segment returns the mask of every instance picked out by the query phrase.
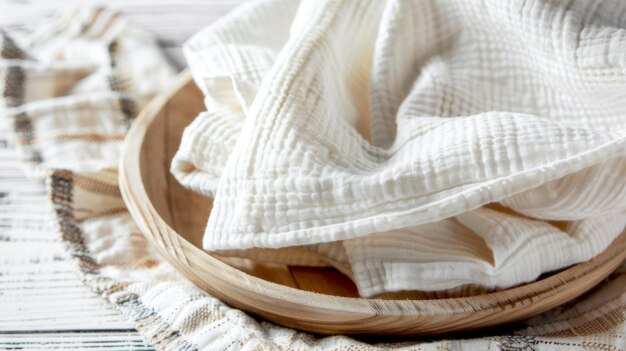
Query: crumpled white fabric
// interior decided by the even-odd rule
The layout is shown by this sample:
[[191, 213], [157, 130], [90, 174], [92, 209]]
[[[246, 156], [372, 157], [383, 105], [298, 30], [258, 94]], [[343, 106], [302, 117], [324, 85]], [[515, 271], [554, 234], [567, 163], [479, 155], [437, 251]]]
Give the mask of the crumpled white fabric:
[[205, 95], [206, 110], [186, 130], [179, 150], [172, 163], [172, 173], [185, 186], [215, 198], [202, 245], [208, 250], [275, 248], [336, 242], [338, 257], [327, 257], [345, 270], [347, 260], [361, 295], [370, 296], [389, 291], [450, 289], [469, 284], [493, 288], [505, 288], [535, 279], [542, 273], [592, 258], [624, 230], [626, 203], [626, 22], [621, 15], [626, 9], [622, 1], [466, 1], [452, 0], [422, 1], [305, 1], [274, 0], [253, 2], [201, 31], [185, 44], [185, 53], [195, 81]]

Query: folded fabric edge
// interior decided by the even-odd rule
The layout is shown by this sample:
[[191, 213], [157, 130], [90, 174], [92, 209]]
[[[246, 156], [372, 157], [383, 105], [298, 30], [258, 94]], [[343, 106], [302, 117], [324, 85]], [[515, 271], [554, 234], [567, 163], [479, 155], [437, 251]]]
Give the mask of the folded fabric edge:
[[[571, 169], [568, 174], [598, 163], [598, 158], [607, 158], [621, 156], [626, 148], [626, 136], [622, 136], [590, 150], [586, 150], [566, 159], [562, 159], [556, 162], [495, 179], [465, 188], [459, 192], [430, 204], [399, 212], [387, 213], [329, 225], [286, 231], [275, 231], [256, 233], [228, 233], [234, 235], [216, 235], [211, 230], [211, 216], [203, 240], [203, 249], [210, 251], [233, 249], [244, 249], [253, 247], [276, 248], [291, 246], [316, 244], [325, 242], [351, 239], [379, 232], [385, 232], [403, 227], [433, 222], [475, 209], [490, 203], [500, 201], [505, 197], [536, 187], [548, 181], [564, 177], [563, 169]], [[506, 190], [498, 193], [507, 194], [499, 197], [493, 196], [495, 186]], [[454, 206], [455, 203], [471, 203], [471, 207], [459, 209]], [[426, 221], [419, 219], [429, 217]], [[575, 165], [569, 168], [564, 165]], [[547, 175], [551, 179], [544, 179]]]

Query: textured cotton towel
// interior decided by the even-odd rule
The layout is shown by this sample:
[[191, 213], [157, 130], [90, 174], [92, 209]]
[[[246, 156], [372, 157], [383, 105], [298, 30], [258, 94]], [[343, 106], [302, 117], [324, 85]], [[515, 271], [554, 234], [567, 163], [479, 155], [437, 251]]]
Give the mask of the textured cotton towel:
[[603, 250], [624, 229], [626, 204], [626, 37], [620, 15], [626, 8], [624, 2], [554, 1], [302, 1], [275, 0], [254, 3], [209, 26], [188, 41], [184, 50], [195, 80], [205, 95], [206, 110], [187, 129], [171, 170], [182, 184], [215, 198], [204, 237], [205, 250], [287, 247], [340, 241], [362, 295], [408, 289], [435, 290], [475, 284], [487, 287], [507, 287], [535, 279], [542, 273], [591, 258]]
[[[428, 351], [495, 350], [537, 350], [562, 351], [617, 350], [624, 349], [626, 332], [626, 275], [623, 267], [592, 291], [573, 302], [524, 322], [504, 329], [491, 329], [481, 334], [450, 335], [447, 339], [402, 340], [394, 343], [372, 344], [342, 336], [320, 337], [257, 320], [226, 305], [185, 281], [171, 266], [161, 259], [141, 234], [125, 207], [118, 189], [115, 167], [99, 171], [110, 152], [118, 152], [119, 148], [107, 151], [112, 145], [91, 137], [83, 143], [66, 144], [68, 153], [90, 149], [94, 158], [89, 164], [82, 159], [64, 163], [71, 170], [53, 170], [48, 178], [50, 197], [41, 194], [24, 196], [23, 184], [30, 184], [19, 176], [19, 188], [14, 186], [15, 163], [11, 141], [5, 139], [4, 123], [0, 123], [0, 147], [3, 153], [1, 165], [9, 174], [0, 176], [4, 188], [12, 188], [0, 201], [0, 212], [3, 216], [4, 236], [12, 240], [21, 240], [23, 235], [47, 237], [50, 221], [58, 226], [59, 237], [67, 246], [68, 254], [66, 258], [74, 261], [83, 282], [96, 293], [104, 297], [133, 323], [147, 341], [159, 350], [208, 350], [212, 351], [227, 350], [423, 350]], [[81, 10], [45, 26], [50, 40], [61, 39], [58, 44], [68, 50], [78, 42], [111, 43], [105, 36], [86, 36], [94, 30], [113, 14], [105, 10], [85, 11]], [[20, 103], [20, 96], [34, 96], [48, 86], [46, 75], [11, 75], [1, 69], [2, 95], [5, 101], [17, 101], [23, 109], [31, 103]], [[5, 68], [18, 56], [39, 57], [39, 50], [15, 45], [28, 37], [15, 41], [7, 36], [0, 36], [0, 61]], [[49, 135], [74, 137], [75, 133], [72, 123], [59, 124], [56, 129], [42, 128], [47, 119], [26, 119], [36, 131], [28, 141], [35, 146], [47, 139]], [[130, 26], [123, 17], [115, 14], [115, 20], [104, 22], [128, 27], [117, 40], [141, 34], [146, 49], [156, 50], [152, 62], [165, 63], [149, 35]], [[343, 245], [333, 242], [310, 247], [323, 254], [342, 259]], [[95, 116], [116, 115], [117, 105], [94, 104]], [[110, 122], [103, 118], [92, 125], [94, 134], [109, 135]], [[11, 123], [11, 128], [18, 142], [23, 142], [22, 123]], [[37, 103], [63, 106], [64, 99], [56, 98], [32, 101]], [[55, 116], [69, 118], [73, 112], [59, 107]], [[25, 165], [42, 168], [42, 162], [26, 157]], [[2, 112], [1, 122], [12, 122]], [[54, 211], [43, 210], [52, 202]], [[92, 166], [93, 171], [79, 171]], [[102, 70], [109, 70], [111, 66], [103, 65]], [[17, 346], [9, 340], [9, 348]], [[126, 65], [116, 67], [125, 71]], [[102, 157], [103, 164], [96, 162]]]

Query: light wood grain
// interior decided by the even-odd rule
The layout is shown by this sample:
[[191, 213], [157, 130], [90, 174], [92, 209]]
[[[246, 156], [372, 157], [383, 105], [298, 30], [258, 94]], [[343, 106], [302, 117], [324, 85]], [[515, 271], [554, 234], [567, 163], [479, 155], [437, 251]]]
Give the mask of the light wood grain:
[[[617, 267], [626, 257], [626, 234], [622, 235], [603, 253], [591, 261], [579, 264], [533, 283], [495, 293], [461, 298], [421, 300], [390, 300], [347, 297], [355, 294], [336, 272], [310, 269], [296, 269], [291, 271], [296, 288], [284, 276], [284, 267], [278, 267], [275, 274], [282, 279], [273, 279], [267, 270], [257, 276], [253, 276], [254, 270], [243, 271], [223, 262], [200, 249], [200, 236], [210, 208], [210, 200], [187, 190], [178, 185], [169, 174], [169, 164], [184, 127], [203, 109], [202, 96], [191, 80], [189, 73], [183, 73], [170, 91], [155, 98], [141, 114], [128, 133], [120, 167], [120, 184], [122, 193], [131, 213], [141, 230], [167, 260], [197, 286], [231, 305], [283, 325], [324, 334], [385, 334], [409, 336], [445, 333], [491, 326], [526, 318], [571, 300], [593, 287]], [[311, 292], [304, 289], [328, 292], [324, 294]]]
[[134, 332], [105, 331], [97, 332], [67, 332], [57, 331], [53, 333], [42, 332], [29, 334], [25, 333], [0, 334], [0, 350], [49, 350], [53, 349], [72, 350], [95, 350], [118, 351], [150, 351], [155, 349], [151, 346], [146, 344], [144, 340]]

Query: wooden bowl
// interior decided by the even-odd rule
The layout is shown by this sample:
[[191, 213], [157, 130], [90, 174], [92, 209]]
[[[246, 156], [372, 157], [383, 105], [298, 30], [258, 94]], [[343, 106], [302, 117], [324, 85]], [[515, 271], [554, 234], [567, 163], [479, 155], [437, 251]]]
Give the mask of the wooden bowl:
[[203, 108], [203, 97], [188, 73], [183, 73], [168, 92], [157, 97], [142, 111], [128, 133], [120, 167], [120, 186], [125, 202], [141, 231], [169, 263], [200, 288], [230, 305], [285, 326], [323, 334], [359, 334], [417, 336], [461, 331], [491, 326], [527, 318], [576, 298], [596, 285], [618, 267], [626, 257], [626, 237], [623, 233], [608, 249], [594, 259], [571, 267], [532, 283], [502, 291], [469, 297], [441, 299], [376, 299], [358, 298], [353, 283], [333, 269], [320, 269], [255, 263], [243, 260], [237, 265], [229, 265], [201, 249], [201, 238], [210, 210], [211, 200], [181, 187], [169, 173], [170, 162], [179, 144], [182, 131]]

